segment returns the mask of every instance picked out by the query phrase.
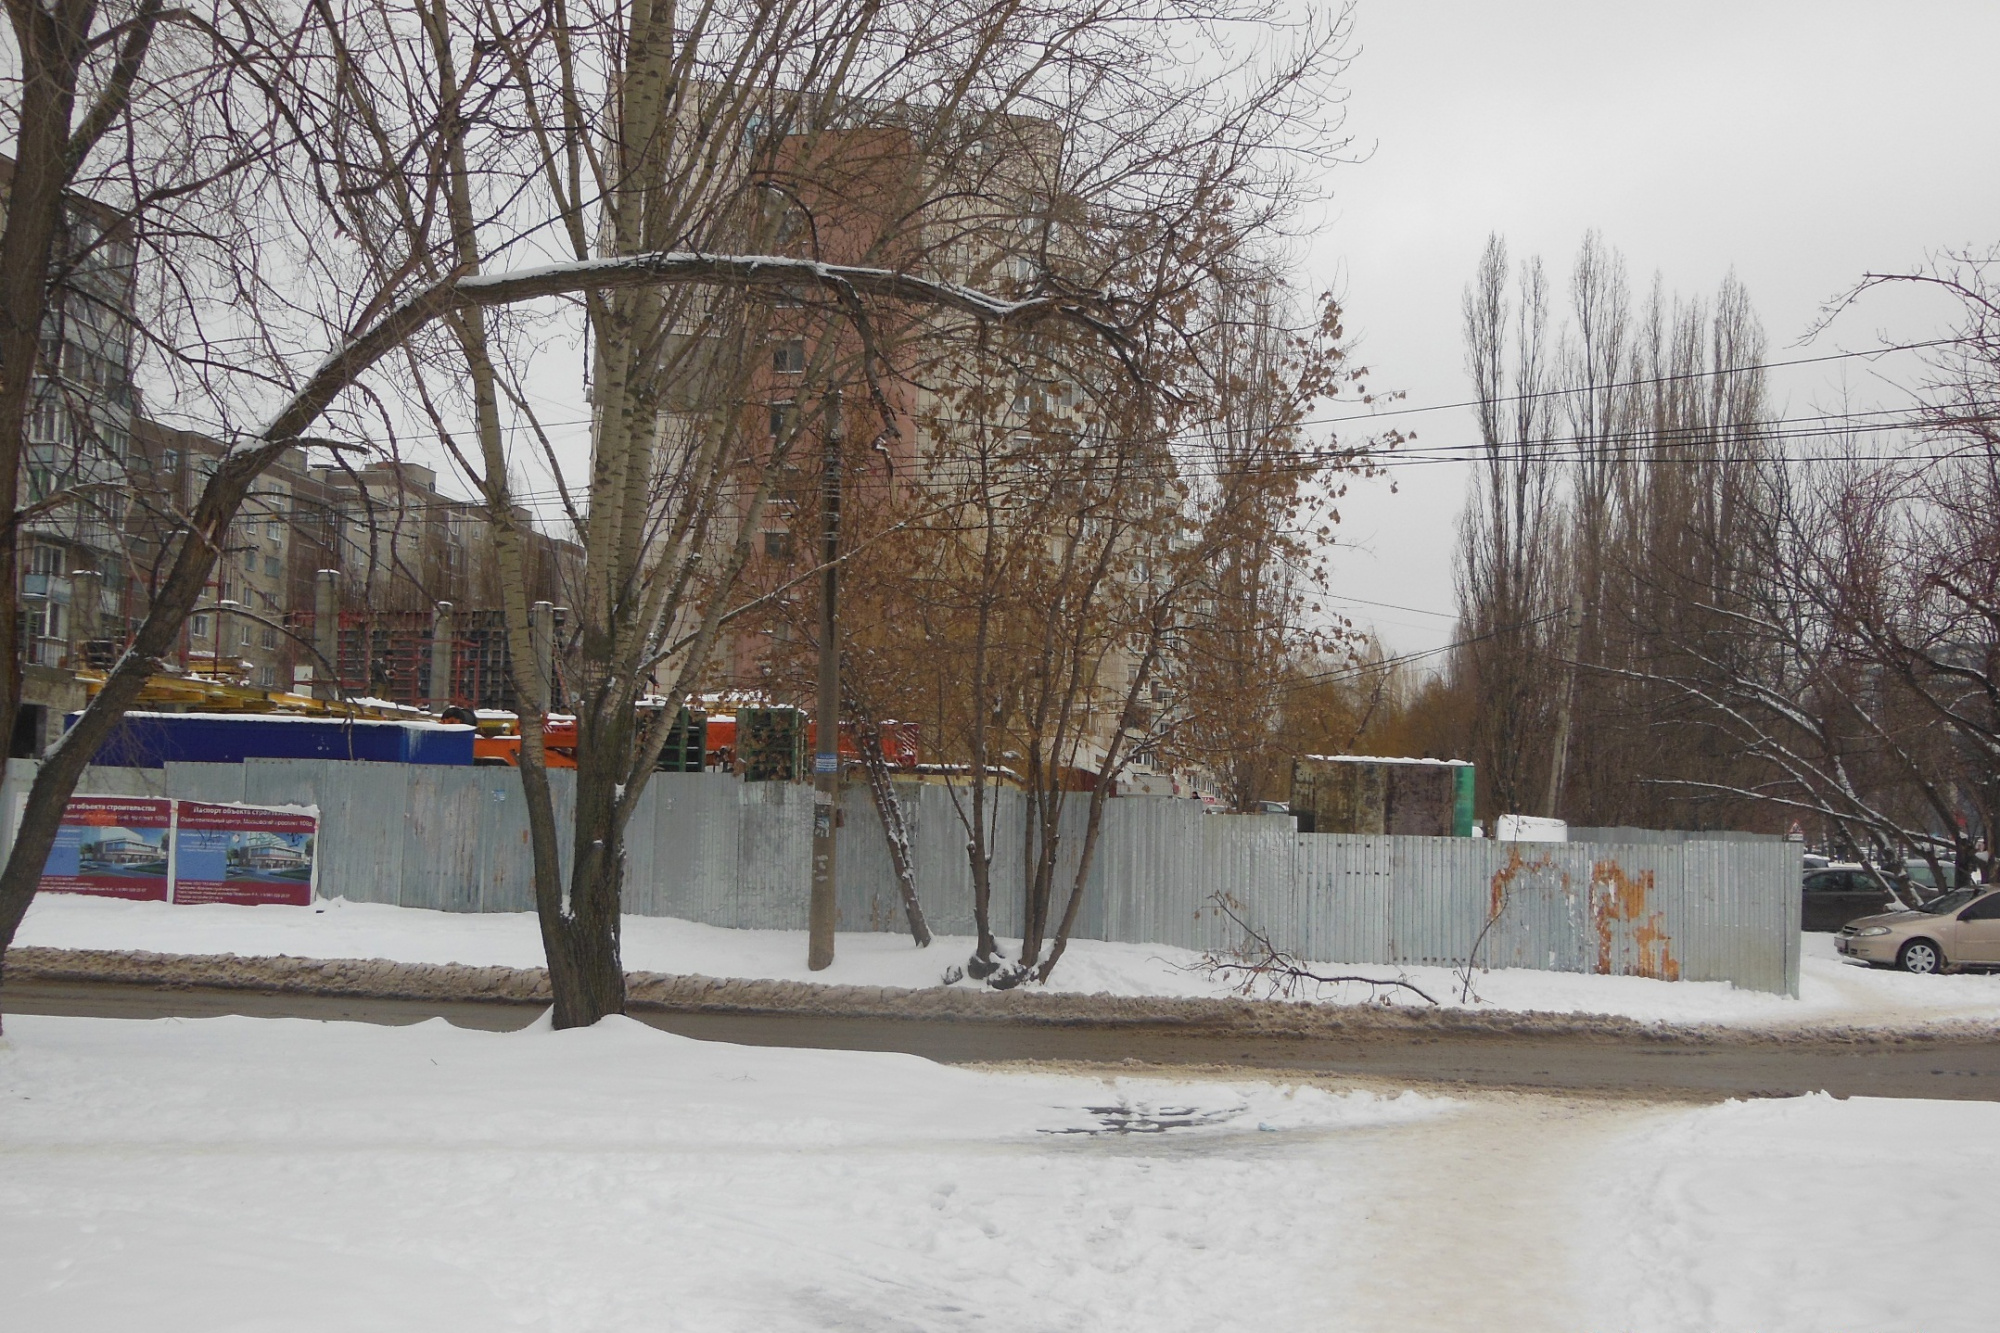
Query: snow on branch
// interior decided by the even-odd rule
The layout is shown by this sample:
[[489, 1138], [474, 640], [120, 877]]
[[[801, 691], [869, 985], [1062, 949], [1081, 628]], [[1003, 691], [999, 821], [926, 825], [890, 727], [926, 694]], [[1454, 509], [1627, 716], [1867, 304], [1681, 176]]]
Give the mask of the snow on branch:
[[454, 276], [430, 285], [381, 315], [338, 347], [261, 431], [235, 444], [231, 453], [253, 454], [292, 442], [341, 392], [371, 366], [435, 319], [471, 308], [504, 306], [547, 297], [647, 286], [697, 286], [755, 288], [793, 294], [818, 287], [848, 302], [865, 299], [952, 310], [989, 325], [1024, 327], [1053, 320], [1075, 324], [1103, 338], [1132, 367], [1133, 339], [1126, 329], [1108, 317], [1108, 304], [1071, 295], [1046, 294], [1012, 301], [965, 286], [893, 270], [768, 255], [728, 255], [689, 251], [669, 251], [546, 265], [505, 273]]

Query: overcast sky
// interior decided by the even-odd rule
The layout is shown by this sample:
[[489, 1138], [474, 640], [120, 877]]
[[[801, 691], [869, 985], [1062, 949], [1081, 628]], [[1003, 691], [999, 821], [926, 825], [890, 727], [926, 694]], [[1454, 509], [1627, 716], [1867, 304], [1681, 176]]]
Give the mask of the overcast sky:
[[[1710, 294], [1732, 266], [1748, 288], [1778, 361], [1940, 335], [1951, 312], [1932, 300], [1874, 298], [1806, 346], [1798, 345], [1826, 300], [1871, 270], [1907, 271], [1939, 247], [2000, 246], [2000, 4], [1925, 0], [1622, 4], [1607, 0], [1359, 0], [1348, 126], [1367, 159], [1330, 174], [1331, 202], [1305, 256], [1312, 281], [1343, 292], [1358, 359], [1374, 371], [1374, 387], [1406, 390], [1405, 408], [1461, 402], [1467, 391], [1460, 349], [1460, 295], [1489, 232], [1503, 233], [1516, 256], [1541, 252], [1562, 299], [1570, 261], [1588, 227], [1622, 251], [1639, 292], [1657, 269], [1671, 291]], [[1460, 465], [1395, 468], [1396, 495], [1384, 481], [1360, 485], [1346, 506], [1335, 593], [1415, 610], [1349, 604], [1340, 608], [1379, 631], [1394, 652], [1434, 649], [1451, 637], [1451, 548], [1466, 478]], [[1837, 362], [1773, 372], [1781, 412], [1902, 404], [1913, 367], [1908, 357]], [[1397, 418], [1430, 446], [1475, 441], [1470, 414], [1449, 410]]]

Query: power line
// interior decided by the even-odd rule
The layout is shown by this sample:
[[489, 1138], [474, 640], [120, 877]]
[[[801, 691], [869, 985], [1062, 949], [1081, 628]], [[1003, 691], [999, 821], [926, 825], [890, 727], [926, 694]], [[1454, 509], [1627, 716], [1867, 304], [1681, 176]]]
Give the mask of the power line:
[[[1513, 403], [1626, 388], [1640, 387], [1741, 374], [1764, 370], [1880, 356], [1899, 351], [1921, 350], [1978, 341], [1972, 338], [1955, 337], [1892, 345], [1865, 351], [1853, 351], [1779, 361], [1761, 361], [1738, 366], [1639, 378], [1596, 385], [1555, 388], [1527, 394], [1502, 396], [1491, 400], [1492, 404]], [[1395, 409], [1349, 416], [1316, 418], [1301, 424], [1328, 424], [1345, 421], [1359, 421], [1485, 406], [1480, 399], [1461, 402]]]
[[1560, 617], [1565, 612], [1551, 612], [1540, 616], [1498, 627], [1484, 633], [1457, 640], [1439, 647], [1306, 676], [1284, 687], [1288, 690], [1307, 688], [1313, 685], [1361, 676], [1387, 668], [1445, 653], [1537, 625]]

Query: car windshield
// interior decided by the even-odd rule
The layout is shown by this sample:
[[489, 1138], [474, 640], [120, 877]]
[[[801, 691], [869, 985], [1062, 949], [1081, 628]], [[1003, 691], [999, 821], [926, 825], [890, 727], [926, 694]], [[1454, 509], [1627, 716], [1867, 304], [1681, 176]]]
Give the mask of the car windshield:
[[1960, 908], [1981, 895], [1981, 889], [1958, 889], [1918, 906], [1915, 910], [1930, 914], [1945, 914]]

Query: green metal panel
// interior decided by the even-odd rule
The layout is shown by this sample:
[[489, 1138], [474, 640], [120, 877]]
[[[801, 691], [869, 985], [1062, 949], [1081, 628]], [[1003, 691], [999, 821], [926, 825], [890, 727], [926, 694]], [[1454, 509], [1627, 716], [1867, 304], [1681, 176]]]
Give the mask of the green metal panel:
[[1474, 815], [1475, 767], [1468, 763], [1455, 767], [1455, 797], [1453, 827], [1453, 837], [1471, 837]]

